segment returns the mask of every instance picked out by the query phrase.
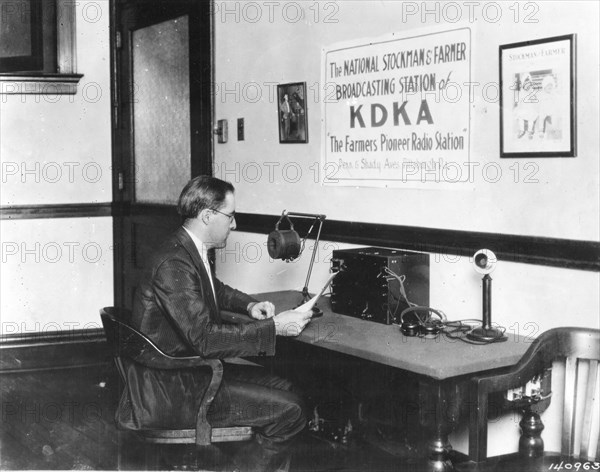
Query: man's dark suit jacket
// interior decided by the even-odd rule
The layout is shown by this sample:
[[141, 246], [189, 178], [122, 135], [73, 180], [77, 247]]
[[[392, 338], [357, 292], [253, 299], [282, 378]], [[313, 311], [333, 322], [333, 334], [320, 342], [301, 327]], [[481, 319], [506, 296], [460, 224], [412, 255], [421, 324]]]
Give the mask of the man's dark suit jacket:
[[[256, 299], [224, 284], [213, 276], [213, 280], [217, 301], [214, 297], [209, 277], [196, 246], [186, 231], [181, 228], [165, 241], [153, 257], [143, 275], [135, 297], [131, 324], [145, 334], [163, 351], [173, 356], [199, 355], [205, 358], [216, 358], [273, 355], [275, 351], [275, 327], [272, 319], [240, 324], [223, 324], [219, 309], [245, 313], [249, 303]], [[123, 428], [138, 429], [144, 427], [177, 428], [194, 428], [198, 405], [210, 380], [210, 370], [196, 369], [173, 371], [158, 371], [130, 362], [125, 365], [128, 387], [122, 396], [116, 419]]]

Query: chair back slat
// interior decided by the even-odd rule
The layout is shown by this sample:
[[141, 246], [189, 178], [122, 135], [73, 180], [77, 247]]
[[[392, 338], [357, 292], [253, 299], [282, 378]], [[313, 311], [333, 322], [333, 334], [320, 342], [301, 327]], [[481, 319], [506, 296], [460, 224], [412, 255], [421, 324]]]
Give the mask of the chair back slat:
[[573, 455], [573, 437], [575, 417], [576, 407], [576, 397], [577, 393], [576, 389], [577, 383], [577, 358], [567, 357], [565, 361], [564, 393], [561, 444], [561, 452], [569, 456]]
[[[593, 425], [593, 418], [598, 416], [594, 414], [595, 406], [593, 401], [598, 401], [598, 360], [591, 360], [589, 363], [589, 367], [587, 379], [587, 385], [585, 393], [585, 406], [583, 414], [583, 421], [581, 435], [581, 440], [580, 457], [583, 459], [590, 457], [590, 443]], [[594, 457], [597, 451], [593, 451]]]
[[598, 360], [592, 359], [580, 359], [569, 357], [565, 359], [565, 375], [563, 387], [564, 391], [561, 445], [561, 455], [570, 457], [593, 460], [597, 457], [597, 443], [592, 444], [594, 430], [598, 429], [599, 416], [598, 414], [599, 366]]

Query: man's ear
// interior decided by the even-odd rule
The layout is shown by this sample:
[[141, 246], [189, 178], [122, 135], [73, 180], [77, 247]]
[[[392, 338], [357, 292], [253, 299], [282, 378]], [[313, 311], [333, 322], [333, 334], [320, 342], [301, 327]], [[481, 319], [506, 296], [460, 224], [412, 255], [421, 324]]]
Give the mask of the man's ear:
[[200, 219], [204, 224], [208, 225], [210, 218], [211, 213], [209, 209], [204, 209], [200, 212], [199, 217]]

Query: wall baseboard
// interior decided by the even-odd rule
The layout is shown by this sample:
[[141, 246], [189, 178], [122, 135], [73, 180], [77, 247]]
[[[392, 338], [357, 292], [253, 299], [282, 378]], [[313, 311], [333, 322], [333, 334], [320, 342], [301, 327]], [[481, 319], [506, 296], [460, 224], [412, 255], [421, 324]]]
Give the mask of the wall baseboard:
[[102, 329], [92, 329], [41, 333], [32, 333], [8, 335], [0, 338], [0, 374], [59, 369], [101, 365], [112, 362], [112, 358]]

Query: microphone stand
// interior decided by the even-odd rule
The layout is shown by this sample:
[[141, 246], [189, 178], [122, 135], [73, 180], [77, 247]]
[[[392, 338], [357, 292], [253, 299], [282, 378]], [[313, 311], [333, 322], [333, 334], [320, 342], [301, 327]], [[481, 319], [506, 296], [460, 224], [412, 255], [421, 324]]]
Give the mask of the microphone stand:
[[489, 274], [485, 274], [482, 279], [483, 283], [482, 295], [483, 301], [483, 315], [482, 326], [471, 330], [467, 335], [468, 338], [474, 341], [485, 342], [495, 342], [504, 341], [507, 339], [502, 330], [491, 326], [491, 293], [492, 279]]
[[[304, 286], [302, 290], [302, 300], [298, 307], [311, 299], [308, 289], [310, 279], [315, 259], [321, 232], [323, 222], [326, 218], [326, 216], [322, 214], [315, 214], [295, 212], [291, 212], [283, 211], [284, 215], [308, 218], [315, 218], [319, 223], [316, 239], [314, 244], [308, 271]], [[324, 312], [315, 306], [312, 309], [313, 313], [313, 317], [321, 316]], [[312, 229], [312, 226], [306, 236], [306, 238]]]

